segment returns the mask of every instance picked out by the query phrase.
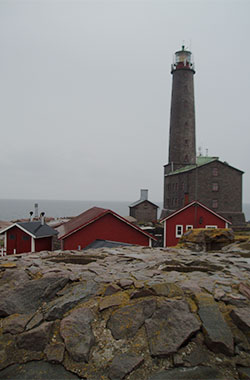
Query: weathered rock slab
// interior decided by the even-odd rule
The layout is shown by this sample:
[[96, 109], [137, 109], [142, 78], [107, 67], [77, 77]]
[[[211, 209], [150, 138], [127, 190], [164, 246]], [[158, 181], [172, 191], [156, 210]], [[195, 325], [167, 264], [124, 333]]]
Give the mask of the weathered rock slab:
[[16, 364], [10, 366], [1, 371], [0, 372], [0, 379], [7, 380], [46, 380], [50, 379], [57, 380], [79, 380], [79, 377], [70, 372], [66, 371], [62, 365], [56, 364], [52, 364], [47, 362], [39, 361], [32, 361], [25, 364], [20, 365]]
[[173, 283], [166, 283], [162, 282], [164, 283], [155, 284], [150, 286], [150, 290], [152, 290], [156, 295], [161, 296], [170, 297], [168, 298], [179, 296], [183, 296], [184, 294], [182, 289], [177, 285]]
[[61, 363], [63, 360], [65, 349], [65, 348], [64, 344], [60, 342], [56, 342], [46, 346], [46, 347], [44, 351], [47, 357], [48, 361], [56, 363]]
[[215, 302], [212, 296], [205, 294], [197, 294], [196, 297], [198, 304], [199, 308], [198, 313], [202, 321], [203, 325], [203, 329], [205, 337], [205, 343], [212, 351], [216, 352], [222, 352], [227, 355], [232, 356], [234, 353], [234, 345], [233, 336], [229, 327], [225, 321], [220, 311], [218, 306]]
[[17, 344], [19, 348], [23, 348], [27, 350], [34, 351], [43, 351], [47, 345], [54, 322], [46, 322], [35, 328], [33, 329], [28, 331], [21, 334], [17, 337]]
[[146, 319], [145, 325], [149, 343], [150, 352], [153, 357], [155, 356], [162, 357], [169, 355], [176, 352], [182, 344], [183, 344], [200, 329], [200, 323], [196, 317], [189, 311], [188, 304], [184, 301], [180, 300], [170, 300], [162, 302], [161, 306], [157, 309], [150, 319]]
[[239, 308], [231, 311], [230, 315], [233, 320], [238, 327], [243, 331], [246, 332], [250, 332], [250, 307], [247, 307], [243, 308]]
[[227, 376], [223, 376], [223, 374], [217, 369], [209, 367], [201, 366], [202, 367], [186, 368], [178, 368], [159, 372], [151, 376], [148, 380], [216, 380], [214, 379], [223, 380], [227, 380], [234, 379]]
[[123, 354], [120, 354], [115, 356], [112, 362], [108, 375], [111, 380], [122, 380], [127, 375], [137, 368], [143, 363], [144, 359], [141, 357], [135, 354], [131, 353], [127, 353]]
[[123, 292], [118, 292], [120, 293], [116, 293], [109, 296], [107, 296], [102, 299], [99, 304], [99, 310], [102, 311], [105, 309], [110, 308], [108, 307], [118, 306], [124, 303], [129, 300], [129, 298], [127, 294]]
[[238, 367], [237, 370], [238, 370], [239, 378], [242, 380], [249, 380], [250, 378], [250, 367]]
[[45, 316], [45, 320], [52, 320], [62, 318], [64, 314], [76, 305], [81, 301], [86, 300], [91, 296], [92, 296], [97, 292], [98, 286], [95, 281], [89, 281], [81, 283], [71, 287], [64, 295], [50, 302], [47, 307], [47, 312]]
[[65, 343], [66, 348], [71, 357], [76, 361], [79, 362], [81, 361], [88, 362], [91, 348], [95, 343], [95, 338], [92, 331], [91, 324], [94, 318], [94, 316], [91, 310], [87, 308], [81, 307], [83, 308], [76, 309], [65, 318], [61, 321], [60, 328], [60, 333]]
[[30, 313], [36, 311], [37, 309], [45, 299], [47, 300], [51, 298], [55, 295], [58, 290], [65, 286], [68, 280], [67, 278], [52, 278], [44, 278], [33, 280], [28, 281], [12, 290], [7, 290], [1, 294], [0, 305], [0, 317], [5, 317], [9, 315], [17, 313], [24, 314]]
[[122, 307], [118, 310], [112, 313], [112, 314], [108, 321], [107, 326], [111, 331], [112, 334], [115, 339], [121, 339], [131, 337], [133, 337], [139, 329], [144, 323], [146, 319], [150, 317], [154, 313], [156, 306], [156, 301], [149, 299], [147, 300], [141, 301], [135, 304]]
[[31, 318], [33, 316], [29, 314], [13, 314], [8, 317], [6, 317], [3, 321], [2, 327], [3, 329], [3, 333], [7, 333], [16, 334], [20, 333], [24, 331], [25, 327]]

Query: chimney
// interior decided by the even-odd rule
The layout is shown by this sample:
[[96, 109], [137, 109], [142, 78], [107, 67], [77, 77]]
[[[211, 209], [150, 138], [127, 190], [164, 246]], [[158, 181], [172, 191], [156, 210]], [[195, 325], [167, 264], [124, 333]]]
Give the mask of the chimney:
[[30, 222], [34, 221], [33, 220], [33, 211], [30, 211]]
[[189, 202], [189, 193], [185, 193], [184, 196], [184, 206], [186, 206]]
[[148, 189], [141, 189], [141, 195], [140, 200], [148, 200]]
[[38, 203], [35, 203], [34, 206], [35, 210], [35, 214], [34, 217], [38, 219]]
[[45, 221], [45, 214], [43, 211], [40, 215], [41, 223], [41, 225], [44, 225]]

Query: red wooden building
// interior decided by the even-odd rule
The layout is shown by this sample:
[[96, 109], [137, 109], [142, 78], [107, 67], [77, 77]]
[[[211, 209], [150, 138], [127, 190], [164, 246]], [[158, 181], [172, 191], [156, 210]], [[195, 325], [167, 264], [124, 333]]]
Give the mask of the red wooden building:
[[162, 223], [164, 223], [164, 247], [175, 246], [178, 242], [183, 233], [189, 229], [198, 228], [228, 228], [228, 225], [231, 224], [228, 220], [221, 216], [204, 205], [197, 201], [194, 201], [161, 220]]
[[96, 240], [109, 240], [109, 241], [125, 243], [144, 246], [152, 246], [152, 240], [157, 240], [156, 238], [129, 222], [124, 218], [119, 215], [112, 210], [95, 207], [93, 207], [63, 225], [58, 229], [59, 233], [59, 239], [62, 243], [61, 248], [64, 250], [71, 250], [82, 249], [84, 248]]
[[58, 233], [58, 232], [46, 224], [40, 221], [32, 221], [28, 222], [19, 222], [12, 224], [1, 231], [1, 234], [4, 234], [4, 251], [8, 254], [6, 255], [13, 254], [32, 252], [38, 252], [44, 250], [52, 250], [53, 248], [52, 244], [54, 235], [55, 237]]

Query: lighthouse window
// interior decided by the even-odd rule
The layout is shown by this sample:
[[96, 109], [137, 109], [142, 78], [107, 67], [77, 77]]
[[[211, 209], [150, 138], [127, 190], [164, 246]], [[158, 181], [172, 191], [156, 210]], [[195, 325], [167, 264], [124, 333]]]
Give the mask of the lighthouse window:
[[186, 146], [188, 146], [188, 139], [185, 139], [184, 141]]
[[219, 186], [218, 183], [212, 183], [212, 191], [218, 191], [219, 190]]
[[212, 169], [212, 172], [213, 176], [218, 176], [218, 167], [217, 169], [216, 167]]
[[184, 159], [186, 163], [187, 161], [188, 163], [188, 156], [186, 154]]
[[212, 208], [218, 208], [218, 201], [219, 200], [216, 199], [212, 200]]

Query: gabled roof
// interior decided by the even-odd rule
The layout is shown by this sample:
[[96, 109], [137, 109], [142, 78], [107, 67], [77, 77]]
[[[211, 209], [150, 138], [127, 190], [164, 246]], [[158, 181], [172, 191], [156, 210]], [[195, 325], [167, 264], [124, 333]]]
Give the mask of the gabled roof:
[[177, 210], [168, 216], [164, 218], [160, 221], [162, 223], [180, 213], [186, 209], [195, 205], [197, 205], [205, 209], [219, 218], [227, 223], [231, 224], [231, 222], [222, 216], [212, 210], [203, 204], [198, 201], [194, 201]]
[[146, 199], [141, 199], [135, 202], [128, 206], [131, 207], [129, 208], [134, 207], [144, 202], [147, 202], [158, 208], [160, 206], [158, 206], [150, 201]]
[[41, 221], [34, 221], [30, 222], [19, 222], [12, 224], [6, 228], [1, 231], [1, 233], [3, 233], [12, 228], [16, 226], [34, 238], [38, 238], [54, 236], [58, 234], [58, 232], [57, 231], [46, 224], [42, 224]]
[[131, 223], [113, 211], [109, 209], [105, 209], [97, 207], [93, 207], [72, 219], [68, 222], [62, 225], [60, 229], [59, 238], [59, 239], [63, 239], [68, 236], [92, 223], [107, 214], [111, 214], [118, 219], [122, 221], [131, 227], [137, 230], [148, 237], [154, 240], [158, 240], [155, 237], [150, 234], [143, 231], [143, 230], [136, 226]]
[[231, 166], [226, 162], [223, 162], [219, 160], [219, 157], [197, 156], [199, 157], [196, 157], [196, 164], [190, 165], [185, 166], [180, 168], [165, 175], [166, 176], [174, 175], [185, 172], [190, 171], [205, 165], [210, 164], [215, 161], [217, 161], [224, 165], [226, 165], [231, 168], [240, 172], [242, 173], [244, 172], [240, 170]]
[[84, 250], [90, 249], [103, 248], [112, 248], [128, 246], [132, 246], [132, 244], [120, 242], [118, 242], [107, 240], [96, 239], [95, 241], [94, 241], [84, 248]]

